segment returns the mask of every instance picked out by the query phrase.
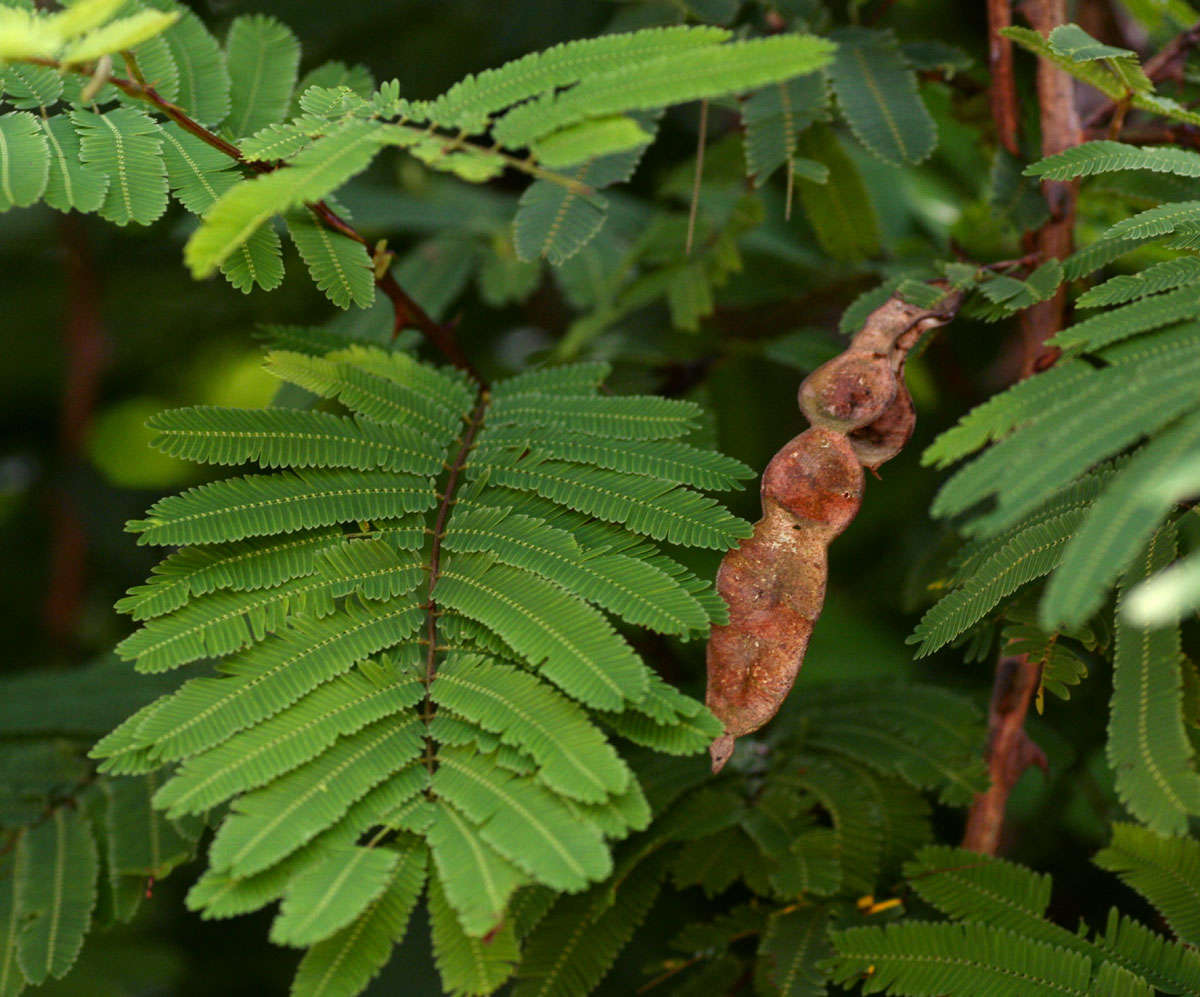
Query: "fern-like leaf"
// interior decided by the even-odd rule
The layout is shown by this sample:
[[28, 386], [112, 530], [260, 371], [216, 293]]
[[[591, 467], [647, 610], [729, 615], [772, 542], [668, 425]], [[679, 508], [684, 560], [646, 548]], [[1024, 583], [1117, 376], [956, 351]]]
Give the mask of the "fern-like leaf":
[[937, 129], [918, 92], [915, 74], [908, 68], [898, 43], [890, 32], [852, 27], [835, 33], [838, 49], [828, 71], [839, 106], [858, 139], [879, 158], [895, 166], [923, 161], [931, 154], [937, 142]]
[[[1118, 795], [1132, 813], [1160, 833], [1180, 833], [1186, 830], [1188, 815], [1200, 813], [1200, 776], [1194, 769], [1193, 753], [1184, 729], [1179, 698], [1181, 649], [1178, 627], [1155, 630], [1133, 626], [1118, 615], [1112, 700], [1107, 755], [1115, 774]], [[1169, 563], [1175, 554], [1176, 542], [1173, 527], [1162, 529], [1126, 575], [1123, 585], [1128, 586]]]
[[83, 110], [71, 111], [71, 118], [80, 136], [80, 159], [110, 177], [108, 189], [99, 211], [100, 216], [119, 225], [135, 222], [146, 225], [160, 217], [167, 207], [167, 172], [162, 156], [161, 128], [149, 116], [133, 108], [119, 107], [102, 115]]
[[1099, 867], [1116, 873], [1129, 885], [1138, 891], [1159, 911], [1182, 942], [1194, 946], [1200, 935], [1200, 844], [1194, 838], [1164, 837], [1146, 828], [1126, 823], [1113, 824], [1113, 841], [1096, 855], [1094, 861]]

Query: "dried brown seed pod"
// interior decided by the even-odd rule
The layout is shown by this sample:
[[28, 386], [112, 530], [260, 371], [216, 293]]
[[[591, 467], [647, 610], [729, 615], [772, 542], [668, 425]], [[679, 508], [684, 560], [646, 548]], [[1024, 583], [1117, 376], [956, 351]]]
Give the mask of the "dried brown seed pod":
[[895, 296], [870, 315], [845, 352], [811, 374], [799, 388], [799, 404], [812, 426], [780, 449], [763, 473], [761, 490], [763, 514], [752, 536], [726, 554], [717, 575], [717, 589], [730, 608], [730, 624], [712, 627], [708, 648], [707, 705], [725, 725], [725, 733], [710, 746], [714, 773], [729, 760], [736, 738], [758, 729], [775, 715], [797, 676], [814, 626], [824, 603], [828, 544], [850, 524], [861, 505], [864, 466], [873, 470], [897, 454], [910, 437], [915, 425], [915, 409], [902, 377], [907, 353], [927, 329], [947, 323], [956, 312], [962, 295], [948, 293], [937, 310], [921, 309]]

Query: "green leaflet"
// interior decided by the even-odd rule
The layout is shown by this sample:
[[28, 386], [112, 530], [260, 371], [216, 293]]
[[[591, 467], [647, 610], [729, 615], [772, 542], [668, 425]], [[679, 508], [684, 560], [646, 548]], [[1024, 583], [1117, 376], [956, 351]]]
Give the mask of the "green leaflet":
[[472, 132], [482, 131], [491, 116], [518, 102], [579, 81], [585, 76], [614, 70], [676, 51], [682, 52], [718, 43], [730, 37], [727, 31], [711, 27], [671, 27], [571, 41], [465, 78], [427, 106], [430, 119], [447, 127]]
[[493, 128], [493, 136], [505, 146], [517, 148], [584, 119], [641, 110], [650, 110], [677, 103], [747, 90], [819, 69], [829, 61], [834, 46], [822, 39], [801, 35], [787, 35], [707, 47], [701, 60], [693, 50], [670, 53], [591, 75], [575, 87], [559, 95], [531, 101], [505, 114]]
[[479, 938], [496, 930], [511, 894], [527, 880], [516, 867], [480, 837], [478, 829], [459, 812], [448, 804], [440, 802], [434, 806], [426, 836], [445, 896], [453, 906], [454, 933], [470, 938]]
[[272, 290], [281, 284], [284, 276], [281, 242], [271, 222], [264, 222], [220, 264], [220, 271], [233, 286], [244, 293], [249, 293], [256, 286], [266, 290]]
[[425, 883], [428, 859], [425, 848], [411, 847], [401, 853], [396, 870], [380, 896], [349, 925], [310, 948], [301, 962], [291, 992], [298, 997], [355, 997], [386, 962], [396, 941], [404, 936], [410, 916]]
[[1044, 576], [1055, 570], [1063, 559], [1064, 551], [1085, 519], [1087, 509], [1069, 509], [1052, 518], [1036, 522], [1012, 536], [1005, 545], [993, 551], [989, 557], [977, 560], [965, 582], [940, 600], [922, 617], [911, 638], [912, 642], [921, 642], [917, 655], [927, 655], [939, 649], [980, 621], [1005, 598], [1030, 581]]
[[480, 936], [484, 933], [467, 930], [448, 902], [450, 895], [447, 875], [439, 865], [437, 878], [431, 877], [427, 894], [433, 947], [433, 956], [444, 986], [450, 994], [483, 995], [492, 993], [512, 974], [519, 956], [517, 940], [511, 924], [498, 925], [485, 941]]
[[140, 891], [146, 878], [163, 879], [177, 866], [193, 858], [197, 834], [185, 832], [179, 825], [156, 812], [151, 801], [162, 779], [154, 773], [148, 775], [105, 780], [103, 786], [108, 805], [105, 809], [108, 872], [110, 877], [132, 877]]
[[514, 997], [564, 997], [571, 994], [591, 992], [601, 982], [619, 953], [637, 928], [648, 915], [661, 887], [662, 866], [641, 867], [618, 883], [615, 890], [607, 884], [601, 884], [582, 894], [562, 897], [525, 942]]
[[544, 459], [536, 464], [492, 468], [489, 477], [496, 484], [533, 492], [576, 510], [610, 522], [619, 523], [632, 532], [682, 545], [724, 550], [751, 533], [746, 525], [713, 500], [660, 479], [623, 474]]
[[6, 102], [21, 110], [35, 110], [53, 105], [63, 92], [63, 78], [54, 68], [17, 63], [6, 63], [0, 73], [0, 91], [4, 94]]
[[328, 546], [341, 531], [326, 529], [280, 539], [280, 543], [264, 546], [253, 542], [221, 547], [186, 548], [170, 555], [157, 565], [147, 584], [133, 587], [115, 608], [139, 620], [152, 618], [179, 608], [193, 595], [203, 595], [221, 588], [243, 591], [272, 587], [314, 571], [316, 552]]
[[[607, 203], [598, 193], [587, 194], [547, 180], [536, 180], [522, 193], [514, 220], [514, 246], [520, 260], [531, 260], [544, 256], [553, 266], [560, 266], [582, 249], [602, 228], [607, 217]], [[629, 179], [641, 158], [642, 147], [628, 151], [614, 153], [585, 163], [569, 172], [571, 179], [594, 190]]]
[[332, 231], [309, 216], [297, 214], [288, 219], [288, 230], [315, 284], [334, 304], [343, 309], [351, 307], [368, 308], [373, 303], [375, 295], [375, 279], [370, 257], [362, 245], [339, 232]]
[[180, 13], [149, 10], [141, 10], [92, 30], [66, 45], [59, 58], [65, 64], [90, 62], [103, 56], [134, 48], [168, 28], [178, 19]]
[[10, 112], [0, 116], [0, 212], [15, 207], [24, 207], [35, 203], [41, 196], [46, 187], [50, 166], [50, 154], [45, 134], [34, 116], [27, 112]]
[[468, 817], [484, 840], [500, 854], [537, 881], [559, 890], [574, 892], [607, 875], [612, 869], [611, 858], [600, 831], [593, 823], [581, 821], [555, 796], [529, 777], [509, 774], [490, 756], [474, 751], [443, 746], [432, 780], [433, 792]]
[[1164, 204], [1148, 209], [1114, 224], [1102, 234], [1102, 239], [1118, 239], [1135, 240], [1148, 239], [1178, 231], [1189, 232], [1200, 226], [1200, 201], [1182, 201]]
[[152, 417], [147, 425], [157, 433], [152, 445], [166, 453], [195, 462], [234, 465], [254, 461], [263, 467], [384, 469], [424, 476], [438, 473], [445, 458], [445, 447], [429, 437], [404, 427], [316, 412], [284, 409], [236, 409], [201, 406], [171, 410]]
[[621, 114], [579, 122], [546, 136], [533, 143], [531, 150], [542, 164], [555, 170], [591, 161], [598, 157], [644, 149], [653, 139], [653, 135], [643, 130], [633, 118]]
[[18, 910], [25, 923], [17, 940], [17, 962], [26, 979], [35, 984], [64, 976], [77, 957], [90, 923], [96, 899], [97, 850], [87, 818], [77, 810], [59, 806], [47, 819], [22, 833], [17, 843], [15, 872]]
[[1081, 321], [1056, 335], [1052, 342], [1065, 348], [1082, 346], [1090, 350], [1095, 350], [1139, 333], [1155, 329], [1186, 319], [1195, 318], [1200, 312], [1196, 289], [1189, 286], [1134, 302]]
[[17, 943], [19, 935], [19, 910], [17, 893], [18, 885], [13, 869], [13, 858], [0, 859], [0, 997], [16, 997], [24, 988], [27, 981], [18, 964], [17, 957]]
[[1115, 823], [1113, 827], [1113, 841], [1096, 855], [1094, 861], [1099, 867], [1119, 874], [1122, 880], [1142, 894], [1159, 911], [1182, 942], [1194, 946], [1200, 935], [1200, 844], [1193, 838], [1164, 837], [1149, 829], [1126, 823]]
[[600, 608], [613, 612], [632, 622], [661, 632], [686, 634], [690, 630], [705, 631], [710, 620], [704, 608], [681, 583], [655, 564], [622, 554], [584, 552], [571, 535], [530, 516], [508, 515], [505, 509], [472, 509], [465, 513], [462, 506], [450, 519], [445, 542], [446, 550], [493, 554], [503, 563], [530, 570], [575, 592]]
[[540, 671], [564, 691], [591, 706], [619, 710], [626, 699], [636, 699], [645, 688], [645, 667], [599, 613], [556, 587], [520, 571], [499, 564], [484, 568], [488, 561], [475, 555], [457, 555], [444, 566], [434, 594], [439, 602], [487, 625], [526, 660], [541, 662]]
[[826, 992], [825, 974], [817, 968], [817, 963], [833, 953], [826, 934], [828, 914], [818, 908], [808, 908], [778, 914], [769, 918], [758, 949], [756, 976], [760, 986], [785, 997], [819, 997]]
[[276, 171], [239, 184], [220, 198], [208, 212], [201, 227], [192, 235], [185, 247], [185, 260], [195, 276], [201, 278], [208, 275], [272, 216], [285, 213], [307, 201], [318, 201], [366, 167], [380, 147], [387, 142], [386, 127], [369, 121], [351, 121], [325, 135], [297, 154], [287, 170]]
[[744, 145], [748, 174], [753, 175], [755, 186], [763, 186], [779, 166], [793, 158], [799, 133], [817, 121], [826, 120], [829, 114], [828, 97], [824, 80], [820, 74], [814, 73], [766, 87], [749, 96], [741, 105], [742, 117], [745, 127]]
[[943, 468], [992, 442], [1005, 436], [1022, 423], [1040, 417], [1057, 400], [1069, 395], [1072, 388], [1085, 382], [1095, 370], [1088, 364], [1075, 360], [1065, 360], [1045, 371], [1021, 381], [970, 410], [957, 425], [939, 435], [922, 455], [922, 464]]
[[142, 721], [133, 733], [137, 743], [149, 748], [154, 756], [165, 761], [188, 756], [276, 714], [325, 681], [349, 670], [355, 663], [407, 639], [421, 622], [418, 607], [408, 598], [358, 609], [352, 605], [317, 622], [298, 618], [293, 630], [248, 650], [226, 664], [232, 678], [191, 680]]
[[1156, 147], [1139, 147], [1115, 141], [1094, 141], [1082, 144], [1041, 160], [1027, 167], [1024, 174], [1050, 180], [1069, 180], [1078, 177], [1135, 169], [1192, 177], [1200, 176], [1200, 155], [1184, 149]]
[[233, 160], [171, 122], [161, 127], [164, 161], [166, 165], [168, 182], [171, 192], [187, 210], [197, 215], [203, 215], [219, 197], [233, 187], [242, 179]]
[[50, 164], [44, 195], [45, 202], [56, 210], [64, 212], [72, 210], [87, 213], [97, 211], [104, 202], [110, 179], [104, 171], [80, 160], [80, 144], [78, 135], [70, 120], [63, 114], [41, 120], [41, 126], [45, 134], [50, 158]]
[[430, 692], [433, 701], [498, 734], [504, 742], [525, 748], [540, 766], [539, 776], [551, 789], [575, 799], [601, 803], [611, 794], [621, 793], [630, 782], [631, 774], [597, 728], [589, 722], [583, 710], [531, 676], [512, 668], [488, 663], [486, 659], [454, 656], [441, 665]]
[[120, 107], [100, 115], [84, 110], [71, 111], [70, 117], [80, 135], [80, 159], [110, 177], [109, 185], [99, 211], [100, 216], [119, 225], [135, 222], [146, 225], [160, 217], [167, 207], [167, 175], [162, 152], [163, 141], [160, 126], [142, 111], [127, 107]]
[[394, 874], [401, 855], [387, 848], [353, 847], [333, 852], [327, 857], [308, 866], [288, 884], [279, 913], [272, 925], [271, 940], [277, 944], [304, 947], [327, 938], [354, 920], [386, 889]]
[[[1180, 347], [1155, 353], [1150, 345], [1142, 358], [1120, 362], [1095, 372], [1078, 389], [1065, 412], [1054, 406], [1055, 418], [1043, 418], [998, 444], [952, 477], [939, 493], [932, 508], [935, 515], [944, 516], [963, 511], [994, 493], [998, 496], [997, 509], [975, 519], [970, 527], [975, 533], [993, 533], [1012, 524], [1092, 466], [1149, 433], [1153, 433], [1193, 406], [1187, 384], [1200, 360], [1194, 347]], [[1102, 401], [1106, 412], [1105, 420], [1094, 420], [1091, 406]], [[1025, 473], [1013, 480], [1006, 470], [1015, 464], [1021, 464]], [[1045, 459], [1026, 464], [1028, 455], [1037, 450]], [[1156, 385], [1153, 393], [1143, 390], [1147, 382]]]
[[230, 105], [230, 81], [223, 54], [216, 40], [193, 12], [182, 10], [178, 21], [160, 36], [168, 47], [179, 73], [179, 90], [177, 100], [193, 119], [208, 126], [216, 125], [228, 116]]
[[194, 488], [178, 496], [167, 497], [151, 507], [145, 520], [131, 522], [127, 528], [140, 534], [140, 543], [167, 544], [212, 543], [331, 525], [337, 523], [386, 517], [399, 512], [421, 512], [433, 507], [436, 500], [429, 481], [414, 476], [377, 471], [357, 474], [337, 471], [315, 471], [303, 473], [286, 472], [229, 479]]
[[226, 125], [235, 137], [250, 135], [264, 126], [281, 120], [287, 112], [296, 82], [300, 55], [299, 42], [289, 28], [273, 18], [261, 14], [237, 17], [231, 25], [226, 44], [226, 59], [230, 84], [229, 92], [230, 110]]
[[1041, 622], [1049, 629], [1082, 625], [1097, 609], [1111, 584], [1126, 569], [1171, 510], [1175, 502], [1160, 491], [1163, 478], [1170, 475], [1180, 462], [1194, 460], [1200, 453], [1200, 413], [1190, 413], [1144, 446], [1104, 491], [1065, 550], [1060, 565], [1047, 588], [1040, 611]]
[[[1180, 636], [1177, 626], [1154, 630], [1135, 627], [1122, 618], [1118, 602], [1113, 686], [1107, 755], [1115, 774], [1117, 793], [1129, 811], [1159, 833], [1186, 832], [1188, 815], [1200, 813], [1200, 777], [1195, 770], [1192, 748], [1184, 730], [1180, 707]], [[1172, 561], [1177, 546], [1173, 527], [1163, 527], [1124, 577], [1124, 589]]]
[[871, 986], [879, 990], [890, 987], [897, 992], [918, 994], [957, 993], [1017, 993], [1007, 988], [1019, 977], [1022, 997], [1086, 997], [1090, 995], [1091, 963], [1085, 956], [1039, 943], [986, 924], [947, 924], [912, 921], [880, 928], [864, 927], [831, 932], [836, 955], [829, 965], [834, 983], [849, 983], [871, 968]]
[[311, 762], [264, 787], [241, 796], [234, 815], [224, 822], [210, 849], [211, 868], [240, 875], [254, 874], [278, 861], [336, 821], [359, 796], [416, 758], [421, 746], [416, 721], [401, 725], [383, 719], [343, 739]]
[[833, 131], [823, 126], [813, 126], [801, 134], [797, 146], [799, 155], [824, 166], [828, 173], [827, 183], [820, 184], [801, 177], [797, 187], [805, 214], [823, 248], [837, 259], [853, 260], [873, 254], [879, 246], [879, 230], [875, 210], [856, 167]]
[[317, 687], [285, 711], [187, 759], [156, 795], [155, 804], [173, 817], [186, 813], [199, 813], [241, 792], [261, 786], [308, 761], [330, 746], [339, 736], [349, 735], [380, 718], [399, 713], [417, 701], [423, 689], [413, 676], [396, 682], [375, 683], [353, 672]]
[[1200, 281], [1200, 257], [1186, 256], [1154, 264], [1137, 274], [1116, 276], [1082, 294], [1075, 304], [1081, 307], [1093, 307], [1120, 304], [1186, 285], [1191, 286]]
[[918, 93], [915, 75], [909, 68], [892, 32], [850, 27], [834, 33], [837, 49], [828, 71], [840, 108], [858, 139], [879, 158], [893, 165], [921, 162], [931, 154], [937, 143], [937, 128]]

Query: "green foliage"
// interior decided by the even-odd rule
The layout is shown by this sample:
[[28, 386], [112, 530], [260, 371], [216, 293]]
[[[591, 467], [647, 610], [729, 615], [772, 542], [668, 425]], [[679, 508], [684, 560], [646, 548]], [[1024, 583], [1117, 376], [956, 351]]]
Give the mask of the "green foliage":
[[[132, 920], [154, 883], [192, 860], [203, 829], [207, 862], [185, 901], [201, 918], [222, 919], [269, 908], [271, 943], [303, 950], [291, 992], [331, 995], [427, 984], [456, 994], [719, 993], [1199, 993], [1196, 850], [1198, 689], [1187, 617], [1200, 603], [1195, 523], [1200, 220], [1195, 152], [1147, 143], [1160, 118], [1196, 125], [1194, 74], [1143, 70], [1135, 53], [1072, 25], [1006, 34], [1113, 103], [1110, 136], [1029, 165], [996, 147], [980, 92], [991, 83], [958, 46], [979, 48], [947, 6], [635, 0], [614, 9], [606, 30], [475, 71], [523, 44], [521, 8], [465, 21], [447, 53], [424, 23], [361, 55], [398, 64], [424, 94], [425, 58], [467, 76], [427, 101], [355, 64], [304, 61], [296, 32], [268, 15], [219, 16], [220, 37], [175, 1], [79, 0], [60, 9], [0, 0], [0, 207], [15, 234], [13, 314], [68, 298], [73, 377], [89, 312], [89, 227], [47, 225], [36, 204], [154, 228], [104, 245], [102, 307], [117, 349], [102, 395], [139, 390], [189, 406], [153, 415], [146, 430], [186, 491], [153, 497], [129, 530], [166, 556], [118, 605], [134, 621], [113, 662], [32, 672], [0, 686], [0, 996], [63, 977], [108, 993], [82, 942], [89, 929]], [[959, 461], [932, 510], [954, 527], [932, 543], [916, 471], [899, 460], [868, 491], [861, 522], [830, 551], [829, 602], [792, 701], [712, 779], [698, 757], [722, 726], [694, 697], [704, 656], [686, 644], [729, 619], [708, 578], [750, 526], [708, 495], [750, 482], [796, 418], [775, 406], [793, 370], [818, 366], [893, 293], [926, 308], [965, 292], [954, 344], [915, 349], [908, 369], [923, 427], [1008, 378], [1009, 334], [1066, 304], [1053, 365], [978, 405], [925, 452], [939, 470]], [[1157, 908], [1174, 939], [1112, 912], [1103, 932], [1050, 922], [1049, 876], [944, 846], [988, 784], [983, 669], [935, 687], [955, 645], [972, 661], [998, 650], [1034, 665], [1069, 723], [1030, 724], [1048, 759], [1048, 784], [1015, 788], [1005, 842], [1044, 869], [1113, 836], [1096, 858]], [[161, 242], [178, 239], [193, 277], [219, 272], [241, 292], [278, 289], [297, 266], [344, 316], [326, 325], [267, 327], [273, 404], [225, 401], [250, 374], [157, 373], [165, 358], [269, 313], [220, 287], [177, 294]], [[91, 525], [118, 515], [84, 473], [58, 481], [74, 451], [25, 460], [42, 415], [0, 461], [0, 517], [37, 538], [23, 495], [70, 491]], [[98, 645], [119, 639], [96, 605], [126, 584], [131, 561], [94, 536], [88, 566], [98, 579], [71, 639]], [[1054, 217], [1038, 181], [1080, 181], [1072, 256], [1030, 256], [1034, 230]], [[1131, 0], [1121, 14], [1156, 47], [1195, 21], [1186, 3]], [[913, 639], [932, 664], [897, 653], [896, 620], [924, 608]], [[37, 260], [70, 260], [68, 294], [43, 286]], [[1074, 868], [1064, 881], [1089, 922], [1104, 914]], [[350, 9], [322, 45], [339, 48], [365, 23]], [[312, 307], [303, 281], [279, 295], [280, 316]], [[1017, 93], [1033, 94], [1033, 59], [1019, 57]], [[458, 369], [420, 360], [421, 335]], [[106, 467], [137, 463], [131, 445], [118, 443]], [[39, 383], [22, 344], [9, 366]], [[73, 652], [59, 642], [42, 655], [56, 666]], [[147, 320], [119, 321], [133, 295]], [[592, 23], [570, 10], [562, 33]], [[1021, 145], [1037, 143], [1026, 113]]]
[[[119, 649], [151, 674], [204, 657], [226, 656], [221, 677], [196, 678], [144, 710], [95, 747], [103, 771], [143, 770], [180, 762], [153, 799], [174, 819], [235, 800], [211, 844], [209, 888], [193, 892], [192, 905], [214, 917], [249, 910], [283, 896], [271, 937], [282, 944], [331, 948], [354, 919], [377, 923], [393, 877], [414, 865], [390, 849], [413, 833], [425, 840], [440, 884], [430, 893], [435, 949], [448, 987], [481, 993], [507, 976], [512, 960], [493, 936], [515, 891], [530, 882], [573, 894], [604, 878], [612, 868], [608, 843], [645, 826], [650, 816], [634, 775], [595, 722], [616, 723], [624, 710], [636, 711], [676, 738], [678, 751], [700, 750], [720, 728], [699, 705], [655, 682], [601, 611], [614, 611], [669, 633], [705, 632], [710, 619], [687, 570], [641, 538], [728, 547], [747, 527], [680, 481], [727, 487], [750, 473], [739, 464], [674, 440], [691, 432], [699, 409], [686, 402], [598, 394], [606, 366], [587, 364], [522, 374], [480, 393], [462, 377], [382, 349], [357, 347], [327, 353], [272, 353], [269, 368], [311, 391], [341, 399], [351, 415], [299, 410], [184, 409], [152, 419], [156, 447], [191, 460], [285, 470], [215, 482], [160, 501], [133, 528], [146, 543], [182, 544], [122, 606], [146, 622]], [[585, 537], [572, 505], [613, 522], [601, 543]], [[312, 954], [299, 979], [316, 978], [327, 955]], [[367, 977], [380, 949], [375, 941], [360, 956]], [[452, 510], [436, 490], [462, 486]], [[491, 934], [486, 966], [479, 964], [481, 937]], [[558, 507], [522, 495], [562, 496]], [[588, 468], [593, 455], [621, 470]], [[439, 615], [422, 612], [431, 593]], [[604, 486], [599, 507], [588, 497]]]
[[851, 28], [833, 35], [838, 44], [837, 54], [830, 68], [830, 75], [840, 108], [857, 137], [870, 150], [886, 162], [898, 166], [905, 162], [919, 163], [931, 154], [937, 142], [936, 125], [919, 97], [915, 76], [908, 67], [896, 39], [890, 32]]
[[[1153, 988], [1170, 993], [1190, 993], [1200, 979], [1200, 962], [1192, 949], [1152, 933], [1112, 911], [1106, 931], [1089, 938], [1086, 930], [1075, 933], [1045, 920], [1051, 880], [1004, 860], [940, 846], [929, 846], [904, 867], [908, 883], [920, 898], [951, 919], [951, 923], [911, 920], [883, 927], [860, 927], [831, 932], [836, 955], [826, 964], [837, 982], [862, 980], [864, 992], [887, 992], [919, 995], [985, 993], [998, 995], [1123, 993], [1150, 994]], [[1097, 861], [1122, 867], [1122, 860], [1115, 855]], [[1130, 881], [1140, 889], [1140, 877]]]

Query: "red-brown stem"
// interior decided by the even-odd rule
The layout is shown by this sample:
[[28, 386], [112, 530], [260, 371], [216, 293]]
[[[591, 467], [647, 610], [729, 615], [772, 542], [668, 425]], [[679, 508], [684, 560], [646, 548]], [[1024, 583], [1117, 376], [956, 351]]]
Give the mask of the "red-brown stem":
[[[1045, 757], [1023, 728], [1028, 709], [1041, 677], [1041, 664], [1023, 655], [1007, 655], [1002, 652], [997, 664], [989, 710], [989, 737], [987, 755], [990, 784], [988, 790], [976, 797], [969, 812], [963, 848], [994, 855], [1000, 845], [1008, 797], [1019, 778], [1032, 763], [1045, 769]], [[1046, 60], [1038, 61], [1037, 79], [1043, 155], [1055, 154], [1082, 142], [1071, 77]], [[1028, 238], [1028, 247], [1039, 259], [1064, 258], [1071, 252], [1077, 188], [1065, 182], [1045, 182], [1042, 189], [1052, 218]], [[1054, 363], [1059, 351], [1044, 343], [1064, 326], [1065, 288], [1054, 297], [1027, 310], [1020, 316], [1023, 356], [1021, 377], [1028, 376]], [[1034, 29], [1045, 35], [1067, 20], [1066, 0], [1027, 0], [1022, 9]]]
[[1001, 30], [1011, 25], [1012, 21], [1010, 0], [987, 0], [989, 34], [990, 106], [998, 137], [1003, 147], [1014, 156], [1019, 154], [1018, 133], [1018, 109], [1013, 68], [1012, 42], [1000, 34]]
[[[381, 275], [377, 270], [376, 284], [392, 303], [395, 316], [395, 333], [408, 326], [415, 327], [453, 364], [465, 370], [482, 383], [481, 379], [458, 345], [454, 324], [438, 323], [406, 293], [389, 270], [385, 269]], [[129, 96], [146, 102], [186, 131], [240, 164], [258, 173], [271, 172], [284, 164], [248, 160], [239, 148], [192, 119], [183, 109], [162, 97], [151, 85], [142, 81], [113, 76], [106, 81]], [[306, 205], [317, 219], [326, 226], [358, 242], [374, 263], [375, 256], [367, 240], [322, 200]], [[32, 63], [60, 69], [65, 68], [53, 60], [31, 59]], [[140, 76], [135, 59], [127, 53], [126, 61], [132, 75]], [[89, 71], [81, 67], [65, 67], [84, 74]]]
[[[1073, 77], [1044, 58], [1037, 63], [1037, 83], [1043, 156], [1054, 155], [1081, 143], [1083, 136], [1076, 107]], [[1063, 181], [1043, 181], [1042, 189], [1050, 214], [1050, 220], [1030, 236], [1026, 248], [1043, 260], [1066, 258], [1072, 252], [1077, 184]], [[1056, 348], [1044, 346], [1045, 341], [1063, 328], [1066, 305], [1066, 289], [1063, 285], [1052, 298], [1027, 309], [1021, 316], [1022, 356], [1021, 377], [1027, 377], [1053, 362], [1058, 353]], [[1022, 9], [1033, 28], [1044, 36], [1067, 21], [1066, 0], [1027, 0]]]
[[[484, 418], [488, 398], [486, 388], [471, 414], [458, 451], [450, 467], [435, 519], [430, 553], [426, 611], [426, 636], [427, 644], [425, 670], [423, 681], [426, 691], [421, 715], [427, 722], [433, 716], [433, 707], [429, 691], [436, 676], [437, 632], [437, 608], [434, 595], [440, 571], [440, 558], [446, 523], [453, 505], [456, 487]], [[432, 769], [434, 764], [432, 751], [426, 750], [426, 764]]]
[[[81, 453], [92, 418], [108, 346], [100, 319], [99, 292], [89, 247], [80, 219], [68, 214], [59, 224], [67, 274], [67, 311], [64, 324], [65, 381], [60, 412], [59, 439], [60, 473], [69, 473]], [[74, 499], [65, 483], [56, 485], [51, 501], [50, 577], [42, 615], [52, 640], [59, 644], [68, 644], [74, 634], [84, 593], [87, 552], [87, 537]]]
[[962, 847], [969, 850], [986, 854], [996, 854], [1000, 844], [1008, 798], [1017, 781], [1032, 763], [1046, 769], [1045, 756], [1023, 728], [1028, 709], [1040, 681], [1040, 664], [1023, 655], [1002, 656], [997, 663], [994, 685], [989, 708], [989, 739], [987, 753], [990, 786], [986, 792], [977, 796], [971, 808]]

